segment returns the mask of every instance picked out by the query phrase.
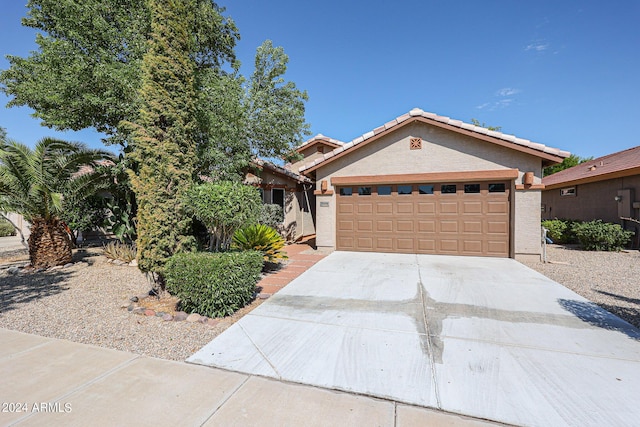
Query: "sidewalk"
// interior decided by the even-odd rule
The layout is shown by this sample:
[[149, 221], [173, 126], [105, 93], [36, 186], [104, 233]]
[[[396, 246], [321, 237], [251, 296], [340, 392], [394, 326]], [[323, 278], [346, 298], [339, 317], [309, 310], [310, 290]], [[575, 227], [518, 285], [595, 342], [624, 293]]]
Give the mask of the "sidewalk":
[[487, 426], [496, 424], [384, 400], [284, 382], [212, 368], [158, 359], [82, 344], [0, 329], [0, 394], [3, 406], [0, 410], [0, 426], [122, 426], [126, 425], [155, 426], [425, 426]]

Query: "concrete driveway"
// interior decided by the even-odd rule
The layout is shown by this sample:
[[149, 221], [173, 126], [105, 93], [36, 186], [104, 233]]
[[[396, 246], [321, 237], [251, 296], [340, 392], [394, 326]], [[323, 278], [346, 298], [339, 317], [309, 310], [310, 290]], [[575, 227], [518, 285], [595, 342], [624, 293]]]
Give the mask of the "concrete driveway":
[[563, 425], [634, 425], [640, 417], [640, 331], [542, 275], [511, 259], [365, 253], [333, 252], [187, 360], [192, 363], [373, 396], [518, 425], [558, 426]]

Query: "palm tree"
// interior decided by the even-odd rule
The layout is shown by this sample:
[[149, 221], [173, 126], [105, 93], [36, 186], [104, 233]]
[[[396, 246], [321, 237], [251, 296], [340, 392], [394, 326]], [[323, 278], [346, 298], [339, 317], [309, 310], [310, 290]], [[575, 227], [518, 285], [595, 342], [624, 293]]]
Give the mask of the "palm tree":
[[31, 233], [28, 241], [29, 253], [32, 266], [36, 268], [44, 268], [71, 262], [72, 244], [68, 229], [59, 216], [61, 212], [63, 194], [76, 196], [91, 194], [100, 185], [101, 179], [94, 166], [101, 160], [111, 159], [112, 155], [106, 151], [89, 149], [83, 143], [74, 143], [48, 138], [44, 138], [38, 142], [33, 150], [23, 144], [14, 141], [0, 140], [0, 211], [20, 213], [31, 225]]

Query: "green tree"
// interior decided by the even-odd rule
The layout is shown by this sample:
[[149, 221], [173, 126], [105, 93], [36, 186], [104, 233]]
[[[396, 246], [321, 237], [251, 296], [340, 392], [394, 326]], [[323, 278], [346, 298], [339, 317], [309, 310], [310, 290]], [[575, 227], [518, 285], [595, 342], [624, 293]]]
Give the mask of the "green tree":
[[6, 141], [7, 133], [5, 128], [0, 126], [0, 142]]
[[130, 175], [138, 206], [137, 219], [137, 232], [138, 266], [143, 271], [157, 273], [161, 280], [166, 262], [174, 253], [191, 249], [195, 243], [191, 230], [191, 219], [184, 213], [183, 196], [191, 184], [195, 168], [195, 149], [194, 138], [197, 128], [195, 117], [195, 60], [189, 53], [194, 51], [195, 38], [192, 34], [190, 25], [195, 15], [195, 1], [163, 0], [149, 0], [152, 17], [152, 31], [148, 49], [144, 56], [142, 68], [142, 84], [139, 94], [141, 109], [136, 123], [129, 123], [132, 133], [132, 150], [130, 156], [133, 163]]
[[583, 158], [577, 155], [571, 154], [570, 156], [565, 158], [561, 163], [546, 167], [543, 171], [543, 176], [548, 176], [561, 171], [578, 165], [585, 162], [593, 160], [593, 157]]
[[309, 125], [305, 120], [305, 103], [308, 99], [306, 91], [299, 90], [293, 82], [284, 79], [289, 59], [282, 47], [274, 47], [271, 41], [267, 40], [257, 49], [254, 66], [255, 70], [248, 82], [239, 72], [239, 63], [234, 63], [232, 72], [226, 73], [219, 70], [211, 70], [200, 74], [202, 82], [198, 105], [198, 112], [200, 127], [199, 147], [200, 171], [215, 180], [237, 179], [255, 156], [281, 158], [290, 156], [309, 134]]
[[[35, 37], [39, 48], [28, 57], [6, 56], [11, 66], [0, 74], [0, 89], [11, 99], [7, 106], [27, 106], [33, 109], [35, 117], [41, 119], [44, 125], [60, 130], [77, 130], [92, 127], [107, 134], [110, 142], [126, 145], [127, 129], [121, 126], [122, 121], [135, 121], [140, 108], [138, 94], [142, 81], [142, 59], [148, 48], [148, 41], [151, 36], [151, 13], [146, 0], [29, 0], [27, 4], [28, 12], [21, 24], [39, 31]], [[219, 67], [224, 63], [234, 59], [234, 45], [239, 36], [234, 22], [222, 15], [223, 10], [210, 0], [195, 0], [194, 15], [189, 28], [194, 40], [188, 53], [200, 71]]]
[[185, 203], [188, 212], [205, 225], [210, 236], [209, 249], [217, 251], [229, 249], [234, 234], [237, 229], [255, 224], [260, 216], [261, 199], [259, 191], [254, 187], [248, 186], [236, 181], [226, 181], [217, 183], [209, 182], [193, 186], [185, 196]]
[[471, 124], [474, 124], [472, 125], [477, 126], [485, 128], [491, 131], [501, 131], [502, 127], [500, 126], [490, 126], [486, 125], [483, 121], [482, 123], [478, 120], [474, 118], [471, 119]]
[[103, 181], [103, 177], [92, 168], [84, 173], [79, 173], [81, 166], [95, 166], [98, 161], [111, 157], [110, 153], [86, 148], [83, 144], [44, 138], [38, 142], [33, 150], [25, 145], [12, 141], [5, 141], [0, 147], [0, 211], [22, 214], [31, 224], [31, 232], [28, 242], [30, 259], [33, 266], [37, 268], [54, 266], [70, 262], [72, 245], [66, 226], [60, 218], [63, 207], [63, 193], [71, 197], [91, 194]]

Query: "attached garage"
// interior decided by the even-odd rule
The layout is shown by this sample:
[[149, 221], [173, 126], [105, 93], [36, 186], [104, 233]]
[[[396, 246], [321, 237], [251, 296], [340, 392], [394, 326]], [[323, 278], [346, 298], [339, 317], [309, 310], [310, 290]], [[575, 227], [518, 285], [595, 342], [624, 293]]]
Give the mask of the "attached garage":
[[301, 166], [298, 171], [316, 181], [316, 241], [318, 246], [347, 251], [360, 251], [527, 258], [540, 258], [540, 200], [542, 167], [559, 162], [570, 153], [515, 137], [415, 109], [410, 112], [328, 152]]
[[509, 194], [512, 182], [493, 182], [471, 181], [465, 182], [433, 183], [429, 182], [414, 184], [408, 183], [393, 185], [387, 184], [338, 187], [336, 203], [337, 215], [336, 250], [408, 253], [490, 256], [509, 257], [510, 203]]

